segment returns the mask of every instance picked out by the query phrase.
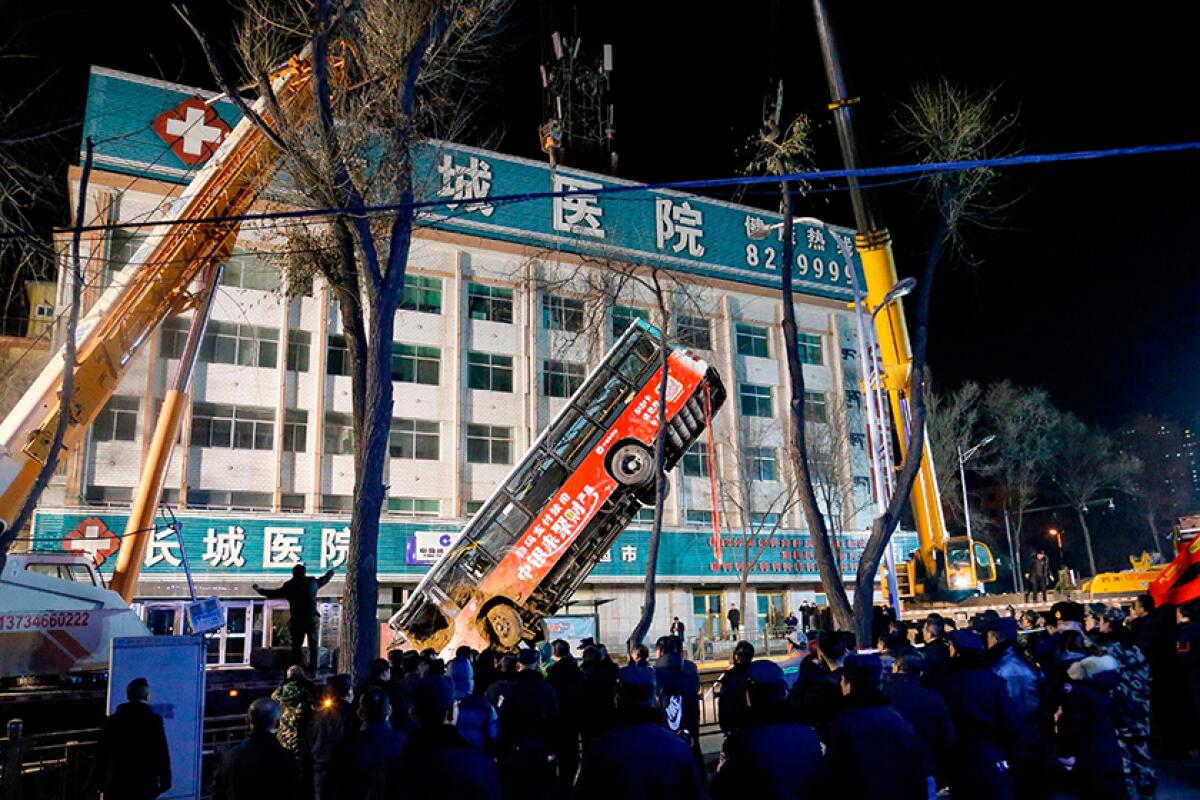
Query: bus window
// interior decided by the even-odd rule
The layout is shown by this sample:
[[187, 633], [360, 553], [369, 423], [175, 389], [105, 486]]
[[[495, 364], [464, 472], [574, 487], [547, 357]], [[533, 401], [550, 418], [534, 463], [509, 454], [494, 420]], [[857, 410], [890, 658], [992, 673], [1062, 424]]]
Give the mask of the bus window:
[[507, 488], [512, 498], [531, 510], [540, 509], [563, 484], [570, 474], [570, 470], [553, 457], [546, 455], [539, 460], [532, 461], [519, 473], [509, 481]]
[[620, 363], [618, 370], [622, 376], [634, 383], [640, 383], [640, 378], [649, 362], [654, 359], [657, 349], [653, 341], [647, 337], [641, 337], [636, 340], [631, 350]]
[[531, 518], [515, 504], [510, 502], [490, 514], [478, 527], [475, 534], [477, 545], [493, 557], [498, 559], [508, 552], [516, 540], [527, 528]]
[[557, 426], [549, 435], [547, 441], [558, 443], [554, 445], [554, 453], [561, 459], [573, 467], [578, 465], [586, 451], [590, 446], [598, 429], [588, 419], [582, 416], [578, 416], [573, 419], [569, 417]]
[[611, 424], [627, 396], [632, 397], [632, 392], [622, 380], [616, 375], [609, 375], [607, 380], [591, 398], [585, 399], [584, 412], [588, 417], [605, 427]]

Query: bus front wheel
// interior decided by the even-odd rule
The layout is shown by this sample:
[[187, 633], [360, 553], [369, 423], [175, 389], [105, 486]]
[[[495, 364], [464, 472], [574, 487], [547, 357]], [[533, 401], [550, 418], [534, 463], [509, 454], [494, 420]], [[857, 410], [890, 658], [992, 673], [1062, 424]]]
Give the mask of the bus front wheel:
[[646, 484], [652, 479], [655, 466], [652, 450], [637, 442], [626, 442], [615, 449], [610, 458], [609, 469], [614, 479], [619, 483], [626, 486], [641, 486]]
[[517, 646], [521, 640], [522, 624], [519, 614], [515, 608], [505, 603], [499, 603], [488, 610], [486, 616], [495, 643], [506, 648], [512, 648]]

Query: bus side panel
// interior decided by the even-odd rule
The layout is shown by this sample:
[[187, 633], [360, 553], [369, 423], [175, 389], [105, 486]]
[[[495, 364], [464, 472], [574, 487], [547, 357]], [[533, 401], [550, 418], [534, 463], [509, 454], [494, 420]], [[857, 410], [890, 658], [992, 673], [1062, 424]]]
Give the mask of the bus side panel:
[[[555, 497], [480, 586], [483, 601], [502, 594], [520, 604], [534, 591], [618, 487], [616, 481], [608, 474], [605, 455], [610, 447], [623, 440], [636, 439], [649, 447], [653, 444], [658, 422], [658, 390], [662, 375], [659, 368], [631, 401], [610, 429], [579, 466], [567, 479]], [[669, 358], [667, 401], [667, 420], [671, 419], [692, 395], [704, 377], [706, 367], [679, 352], [673, 352]]]

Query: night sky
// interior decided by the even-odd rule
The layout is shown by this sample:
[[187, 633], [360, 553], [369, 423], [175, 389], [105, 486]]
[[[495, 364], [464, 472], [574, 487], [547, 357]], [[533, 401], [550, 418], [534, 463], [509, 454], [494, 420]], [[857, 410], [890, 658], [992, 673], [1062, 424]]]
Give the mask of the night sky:
[[[985, 382], [1003, 377], [1048, 388], [1057, 404], [1094, 421], [1115, 426], [1136, 412], [1151, 411], [1200, 424], [1200, 377], [1193, 358], [1200, 345], [1200, 282], [1191, 241], [1200, 209], [1195, 189], [1200, 173], [1200, 152], [1015, 169], [1006, 174], [1003, 189], [1015, 202], [996, 230], [967, 232], [975, 266], [953, 265], [941, 271], [933, 299], [930, 360], [936, 382], [944, 387], [971, 378]], [[1018, 145], [1027, 154], [1200, 140], [1194, 109], [1196, 70], [1185, 4], [1148, 4], [1111, 13], [1093, 3], [830, 3], [852, 92], [863, 99], [857, 110], [867, 165], [904, 163], [890, 118], [915, 81], [942, 75], [980, 89], [1000, 83], [1001, 105], [1020, 114]], [[700, 11], [708, 3], [583, 2], [578, 25], [586, 46], [614, 43], [617, 142], [623, 178], [651, 181], [729, 176], [743, 166], [738, 151], [757, 126], [767, 77], [777, 70], [785, 78], [787, 113], [808, 112], [818, 124], [818, 168], [842, 166], [825, 104], [828, 97], [809, 3], [781, 3], [787, 11], [772, 17], [775, 3], [746, 0]], [[165, 2], [0, 2], [0, 28], [33, 20], [17, 41], [35, 60], [1, 63], [6, 100], [47, 70], [55, 70], [47, 91], [30, 106], [26, 121], [75, 121], [81, 117], [87, 66], [95, 64], [212, 88], [212, 80], [195, 44]], [[538, 2], [520, 0], [506, 38], [512, 50], [498, 55], [485, 125], [502, 132], [499, 150], [537, 158], [536, 127], [542, 114], [538, 66], [543, 45]], [[933, 223], [912, 187], [892, 187], [881, 196], [882, 217], [892, 231], [901, 273], [916, 272]], [[848, 197], [837, 192], [802, 201], [799, 212], [852, 226]], [[228, 3], [197, 3], [199, 19], [218, 36], [231, 15]], [[49, 168], [62, 175], [78, 144], [78, 129], [65, 131]], [[744, 201], [772, 205], [768, 196], [747, 196]]]

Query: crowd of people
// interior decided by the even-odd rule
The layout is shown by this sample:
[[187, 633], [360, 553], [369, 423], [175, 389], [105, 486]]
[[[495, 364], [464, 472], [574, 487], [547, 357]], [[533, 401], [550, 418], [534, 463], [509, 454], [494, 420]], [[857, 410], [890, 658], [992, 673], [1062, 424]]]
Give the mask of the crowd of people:
[[[296, 664], [273, 694], [250, 704], [248, 738], [221, 755], [214, 779], [215, 800], [390, 800], [395, 797], [548, 800], [560, 798], [803, 798], [836, 795], [848, 798], [1037, 798], [1060, 792], [1088, 799], [1141, 800], [1155, 796], [1153, 759], [1195, 745], [1195, 709], [1200, 712], [1200, 605], [1159, 609], [1144, 595], [1129, 614], [1121, 607], [1058, 602], [1045, 615], [985, 612], [961, 627], [935, 613], [916, 624], [881, 619], [876, 641], [863, 647], [851, 633], [788, 626], [786, 659], [755, 658], [754, 645], [741, 640], [713, 690], [723, 740], [714, 775], [708, 781], [700, 744], [702, 690], [697, 666], [685, 657], [682, 637], [671, 635], [630, 651], [622, 667], [594, 640], [552, 642], [547, 665], [535, 649], [475, 652], [464, 646], [445, 662], [432, 651], [395, 653], [374, 663], [362, 684], [337, 674], [318, 685]], [[129, 701], [109, 720], [104, 740], [137, 740], [145, 767], [140, 797], [152, 798], [171, 782], [160, 720], [146, 707], [150, 686], [139, 680], [129, 686]], [[131, 773], [115, 763], [129, 748], [102, 746], [101, 781], [130, 780]]]

